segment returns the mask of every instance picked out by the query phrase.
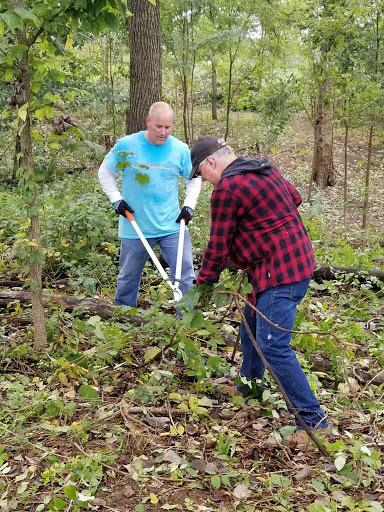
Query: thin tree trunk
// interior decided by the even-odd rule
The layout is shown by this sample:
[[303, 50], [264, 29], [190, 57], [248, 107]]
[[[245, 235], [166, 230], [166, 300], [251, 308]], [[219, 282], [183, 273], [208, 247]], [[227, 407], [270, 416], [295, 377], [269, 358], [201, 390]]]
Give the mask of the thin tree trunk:
[[196, 57], [196, 53], [194, 50], [193, 55], [192, 66], [191, 70], [190, 91], [190, 140], [193, 141], [194, 139], [194, 96], [193, 98], [194, 90], [194, 74]]
[[19, 119], [17, 131], [15, 135], [15, 150], [13, 162], [12, 183], [12, 184], [16, 184], [17, 180], [17, 172], [20, 166], [20, 160], [21, 146], [19, 130], [20, 128], [20, 121]]
[[183, 17], [182, 28], [182, 44], [181, 65], [180, 72], [182, 88], [183, 98], [183, 118], [184, 138], [186, 143], [190, 145], [191, 139], [190, 133], [189, 114], [189, 106], [188, 83], [188, 74], [187, 76], [188, 62], [189, 48], [188, 43], [189, 39], [188, 26], [188, 22], [186, 18], [181, 11], [180, 15]]
[[103, 57], [103, 75], [102, 79], [105, 90], [105, 95], [103, 99], [104, 111], [104, 115], [106, 119], [108, 116], [108, 95], [107, 93], [109, 85], [109, 81], [108, 77], [109, 73], [109, 57], [108, 42], [108, 38], [103, 38], [101, 41], [101, 50]]
[[183, 120], [184, 136], [185, 142], [189, 145], [191, 141], [190, 138], [189, 132], [188, 113], [188, 85], [186, 73], [183, 69], [181, 72], [181, 80], [183, 96]]
[[[25, 122], [22, 126], [20, 135], [21, 153], [21, 165], [23, 174], [21, 182], [25, 184], [25, 190], [31, 223], [28, 234], [31, 248], [31, 257], [30, 272], [32, 313], [34, 329], [34, 347], [39, 350], [43, 348], [47, 345], [47, 336], [45, 318], [42, 296], [42, 266], [43, 260], [41, 244], [38, 205], [38, 188], [33, 175], [32, 140], [31, 136], [30, 107], [30, 81], [29, 54], [27, 50], [21, 59], [19, 64], [20, 74], [21, 89], [24, 96], [24, 103], [27, 107]], [[20, 44], [25, 44], [26, 40], [25, 34], [18, 30], [18, 38]]]
[[232, 49], [231, 47], [229, 55], [230, 59], [228, 77], [228, 90], [227, 95], [226, 116], [226, 128], [225, 132], [224, 139], [227, 140], [229, 134], [230, 112], [232, 96], [232, 77], [233, 71], [234, 57], [232, 53]]
[[371, 161], [372, 153], [373, 131], [373, 124], [371, 124], [369, 134], [368, 147], [367, 166], [366, 170], [365, 179], [364, 199], [363, 214], [362, 229], [365, 230], [367, 226], [368, 213], [369, 209], [369, 189], [370, 181]]
[[344, 148], [344, 171], [343, 194], [343, 217], [344, 229], [346, 229], [347, 203], [348, 195], [348, 149], [349, 127], [348, 122], [346, 118], [346, 108], [345, 111], [345, 125]]
[[128, 7], [133, 16], [129, 18], [130, 65], [130, 101], [129, 112], [126, 117], [126, 134], [133, 133], [145, 129], [148, 110], [153, 103], [161, 99], [162, 71], [161, 60], [160, 16], [159, 1], [154, 5], [147, 0], [129, 0]]
[[212, 116], [212, 120], [216, 120], [218, 119], [217, 110], [217, 75], [216, 64], [213, 58], [211, 62], [212, 66], [212, 89], [211, 100]]
[[113, 140], [116, 141], [116, 119], [115, 110], [114, 87], [114, 81], [112, 65], [112, 51], [113, 47], [111, 35], [109, 33], [108, 38], [108, 57], [109, 64], [108, 71], [110, 87], [110, 99], [112, 119], [113, 133]]
[[[374, 124], [373, 119], [370, 126], [369, 135], [368, 148], [367, 165], [365, 177], [364, 204], [363, 210], [363, 214], [362, 229], [365, 230], [367, 226], [368, 213], [369, 209], [369, 196], [370, 176], [371, 168], [372, 148], [373, 138]], [[375, 58], [374, 75], [376, 81], [378, 81], [378, 72], [380, 44], [379, 24], [380, 18], [380, 11], [377, 11], [376, 16], [375, 24], [376, 36]], [[375, 117], [375, 113], [373, 113], [373, 118]]]

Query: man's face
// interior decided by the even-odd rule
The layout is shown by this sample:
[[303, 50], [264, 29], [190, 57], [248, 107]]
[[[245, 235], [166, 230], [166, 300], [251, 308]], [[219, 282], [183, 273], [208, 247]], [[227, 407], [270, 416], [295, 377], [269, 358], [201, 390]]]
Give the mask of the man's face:
[[211, 155], [204, 159], [200, 164], [198, 169], [201, 176], [203, 180], [207, 181], [213, 185], [216, 186], [219, 181], [221, 177], [222, 170], [218, 160], [215, 156]]
[[170, 134], [172, 130], [173, 124], [173, 116], [171, 112], [167, 111], [163, 111], [159, 110], [154, 115], [148, 116], [146, 120], [147, 130], [147, 137], [150, 142], [154, 144], [159, 145], [164, 144]]

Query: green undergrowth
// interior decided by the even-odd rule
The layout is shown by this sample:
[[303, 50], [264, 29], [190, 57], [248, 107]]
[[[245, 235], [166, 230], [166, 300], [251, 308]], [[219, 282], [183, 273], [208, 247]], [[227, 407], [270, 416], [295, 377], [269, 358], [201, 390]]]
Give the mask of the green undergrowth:
[[[301, 210], [315, 249], [318, 266], [330, 266], [337, 272], [333, 281], [311, 282], [309, 293], [299, 308], [292, 342], [312, 387], [329, 416], [333, 434], [324, 443], [332, 458], [328, 461], [315, 450], [304, 452], [288, 443], [294, 427], [281, 393], [267, 373], [262, 391], [246, 399], [233, 393], [242, 356], [235, 345], [241, 313], [228, 300], [228, 293], [237, 290], [241, 276], [224, 271], [221, 282], [206, 294], [195, 288], [185, 300], [183, 319], [176, 319], [170, 293], [153, 268], [147, 264], [140, 292], [140, 310], [119, 308], [112, 318], [104, 319], [79, 308], [69, 312], [49, 304], [46, 309], [49, 346], [39, 354], [33, 350], [29, 307], [16, 300], [1, 304], [0, 317], [0, 510], [21, 512], [102, 510], [142, 512], [169, 510], [205, 512], [334, 511], [381, 512], [383, 499], [381, 456], [383, 444], [383, 283], [368, 274], [337, 274], [338, 266], [378, 271], [382, 264], [382, 233], [348, 234], [340, 227], [330, 228], [322, 214], [304, 204]], [[44, 291], [83, 297], [98, 295], [112, 300], [118, 268], [117, 216], [100, 190], [96, 177], [76, 172], [52, 183], [42, 183], [41, 230], [45, 254]], [[0, 274], [11, 280], [25, 280], [30, 250], [25, 206], [14, 189], [0, 192]], [[209, 234], [209, 186], [205, 183], [190, 229], [197, 268]], [[244, 282], [242, 295], [250, 291]]]
[[[267, 375], [262, 397], [246, 399], [232, 394], [241, 355], [237, 351], [231, 363], [239, 316], [225, 293], [238, 288], [238, 277], [225, 273], [223, 281], [207, 294], [195, 288], [185, 300], [183, 319], [177, 319], [169, 302], [168, 290], [161, 284], [152, 291], [146, 310], [122, 309], [110, 320], [84, 314], [81, 310], [70, 313], [55, 308], [48, 311], [49, 348], [36, 354], [31, 347], [30, 326], [17, 325], [16, 320], [25, 316], [27, 310], [17, 303], [10, 304], [1, 315], [0, 438], [0, 510], [35, 511], [127, 510], [134, 511], [169, 510], [227, 512], [281, 511], [286, 510], [380, 512], [382, 499], [380, 449], [383, 442], [383, 382], [376, 382], [383, 361], [382, 328], [377, 319], [380, 307], [380, 293], [351, 282], [314, 283], [298, 314], [296, 328], [301, 331], [322, 331], [318, 333], [295, 334], [293, 342], [312, 386], [329, 416], [333, 431], [331, 438], [324, 442], [331, 456], [332, 464], [315, 451], [303, 452], [289, 445], [289, 437], [294, 430], [292, 419], [276, 386]], [[11, 316], [16, 323], [6, 321]]]
[[[44, 272], [48, 280], [64, 278], [70, 278], [73, 288], [79, 287], [89, 294], [99, 291], [112, 292], [111, 285], [116, 279], [117, 273], [119, 242], [117, 235], [117, 218], [109, 202], [101, 191], [96, 177], [79, 174], [62, 177], [58, 182], [44, 185], [41, 203], [41, 231], [45, 260]], [[369, 237], [369, 241], [356, 238], [347, 241], [341, 234], [330, 233], [321, 216], [308, 215], [304, 209], [303, 218], [314, 245], [318, 266], [343, 267], [350, 267], [362, 270], [380, 269], [383, 261], [382, 236], [379, 232]], [[2, 274], [10, 272], [21, 277], [26, 275], [30, 250], [30, 243], [27, 235], [29, 224], [23, 203], [15, 190], [1, 192], [0, 241], [1, 245], [0, 270]], [[211, 189], [205, 182], [195, 213], [194, 222], [189, 226], [196, 255], [196, 266], [199, 266], [201, 255], [209, 235], [209, 200]], [[366, 287], [371, 287], [376, 278], [371, 278]]]

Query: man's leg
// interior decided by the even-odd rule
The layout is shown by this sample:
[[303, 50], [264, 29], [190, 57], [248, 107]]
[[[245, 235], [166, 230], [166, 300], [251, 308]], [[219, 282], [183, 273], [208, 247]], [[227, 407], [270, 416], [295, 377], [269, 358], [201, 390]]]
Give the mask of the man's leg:
[[[313, 393], [294, 351], [290, 346], [291, 334], [277, 329], [258, 316], [256, 322], [256, 339], [264, 355], [283, 387], [294, 407], [301, 415], [310, 428], [327, 428], [327, 421], [325, 415]], [[297, 306], [303, 298], [309, 283], [309, 279], [294, 284], [277, 286], [259, 294], [256, 306], [266, 317], [276, 324], [289, 330], [293, 329]]]
[[[181, 274], [180, 289], [184, 296], [191, 287], [192, 287], [195, 276], [193, 266], [192, 246], [189, 233], [186, 229], [185, 234], [183, 253], [182, 270]], [[174, 234], [162, 237], [159, 241], [160, 246], [163, 257], [167, 262], [169, 266], [172, 282], [174, 282], [176, 267], [179, 233]]]
[[[118, 305], [124, 305], [132, 307], [136, 307], [137, 303], [137, 297], [142, 273], [145, 263], [149, 256], [142, 242], [138, 239], [121, 239], [120, 256], [119, 265], [120, 263], [120, 268], [117, 283], [116, 295], [115, 300]], [[151, 243], [151, 239], [147, 241]]]
[[[240, 376], [245, 377], [250, 381], [254, 381], [251, 388], [248, 384], [238, 383], [237, 388], [242, 395], [251, 395], [257, 397], [262, 395], [262, 384], [254, 382], [257, 380], [262, 380], [263, 378], [265, 368], [246, 330], [244, 322], [242, 322], [240, 326], [240, 331], [241, 347], [243, 356], [243, 360], [240, 371]], [[255, 313], [248, 304], [246, 304], [243, 312], [246, 320], [253, 335], [255, 336], [257, 318]]]

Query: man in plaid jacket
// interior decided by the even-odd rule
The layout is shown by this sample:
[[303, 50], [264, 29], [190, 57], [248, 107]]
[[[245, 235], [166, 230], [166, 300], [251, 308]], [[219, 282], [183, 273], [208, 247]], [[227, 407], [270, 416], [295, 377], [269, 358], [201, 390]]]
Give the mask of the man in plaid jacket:
[[[210, 238], [204, 254], [197, 284], [211, 284], [217, 281], [229, 258], [240, 268], [245, 270], [254, 288], [250, 302], [274, 323], [289, 330], [293, 328], [297, 307], [305, 295], [315, 267], [315, 261], [311, 243], [297, 209], [301, 202], [300, 195], [293, 185], [287, 181], [267, 158], [252, 159], [236, 156], [231, 148], [223, 140], [213, 136], [206, 136], [199, 139], [191, 149], [192, 169], [189, 179], [200, 175], [214, 186], [211, 198], [211, 227]], [[244, 311], [245, 318], [266, 359], [278, 378], [293, 405], [311, 429], [327, 428], [327, 419], [312, 391], [305, 375], [290, 344], [292, 334], [277, 329], [254, 313], [250, 306], [246, 305]], [[241, 329], [241, 342], [243, 358], [240, 374], [251, 382], [262, 378], [265, 368], [252, 343], [243, 323]], [[246, 385], [238, 387], [244, 395], [250, 387]]]

